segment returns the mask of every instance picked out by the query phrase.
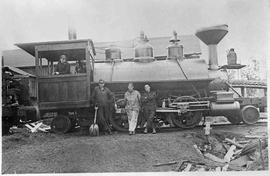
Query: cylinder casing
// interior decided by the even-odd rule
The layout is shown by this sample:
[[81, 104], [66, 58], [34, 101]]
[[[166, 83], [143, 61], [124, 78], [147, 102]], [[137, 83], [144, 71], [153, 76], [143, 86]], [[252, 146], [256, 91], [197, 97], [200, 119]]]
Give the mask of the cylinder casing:
[[229, 111], [236, 111], [240, 110], [240, 103], [236, 101], [232, 103], [221, 103], [211, 102], [210, 106], [211, 112], [212, 113], [218, 115], [218, 114], [222, 115], [224, 112]]

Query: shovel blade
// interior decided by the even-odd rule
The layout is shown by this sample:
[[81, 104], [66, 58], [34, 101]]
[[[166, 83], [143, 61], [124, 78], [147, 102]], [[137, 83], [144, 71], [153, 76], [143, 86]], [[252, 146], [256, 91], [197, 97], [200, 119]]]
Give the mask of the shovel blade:
[[92, 124], [89, 129], [90, 136], [99, 136], [99, 128], [97, 124]]

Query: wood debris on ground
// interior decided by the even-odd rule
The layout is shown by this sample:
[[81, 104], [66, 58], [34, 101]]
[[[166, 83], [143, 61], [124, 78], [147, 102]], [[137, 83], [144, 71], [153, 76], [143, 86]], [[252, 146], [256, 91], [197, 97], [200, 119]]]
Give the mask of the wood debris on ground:
[[25, 125], [31, 132], [32, 133], [39, 132], [37, 131], [45, 132], [49, 132], [51, 128], [51, 127], [45, 124], [41, 121], [39, 121], [35, 122], [26, 124]]
[[[237, 171], [260, 170], [265, 170], [268, 165], [268, 143], [267, 138], [260, 136], [254, 136], [259, 138], [255, 138], [248, 136], [241, 139], [232, 138], [226, 137], [223, 141], [221, 140], [219, 145], [222, 146], [223, 150], [227, 152], [217, 155], [216, 151], [213, 151], [216, 146], [212, 146], [211, 142], [208, 140], [210, 136], [208, 134], [207, 139], [208, 145], [207, 143], [199, 144], [195, 144], [191, 147], [197, 152], [199, 156], [204, 156], [205, 163], [199, 163], [192, 161], [186, 160], [178, 163], [177, 168], [174, 170], [178, 172], [195, 171]], [[210, 160], [218, 165], [213, 164], [213, 165], [206, 164], [206, 160], [208, 161]]]

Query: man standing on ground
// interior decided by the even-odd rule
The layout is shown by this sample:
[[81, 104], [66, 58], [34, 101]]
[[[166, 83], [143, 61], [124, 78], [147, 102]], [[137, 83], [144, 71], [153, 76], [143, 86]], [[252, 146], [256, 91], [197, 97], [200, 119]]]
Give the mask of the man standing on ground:
[[128, 91], [126, 92], [124, 97], [125, 97], [126, 104], [125, 108], [127, 113], [129, 126], [129, 135], [135, 134], [135, 130], [137, 125], [137, 121], [140, 108], [140, 97], [141, 97], [140, 93], [136, 90], [134, 90], [134, 88], [133, 83], [129, 83], [128, 86]]
[[110, 134], [112, 134], [110, 125], [110, 121], [112, 113], [111, 108], [114, 101], [114, 96], [112, 92], [106, 87], [104, 87], [105, 83], [105, 81], [101, 79], [99, 81], [99, 86], [95, 87], [95, 88], [92, 95], [93, 101], [96, 106], [98, 106], [98, 111], [97, 116], [98, 116], [97, 120], [98, 124], [102, 127], [104, 131], [106, 131]]
[[147, 122], [147, 125], [144, 131], [144, 133], [147, 133], [149, 128], [152, 128], [152, 133], [155, 134], [156, 132], [154, 122], [153, 123], [155, 113], [156, 111], [156, 92], [150, 91], [150, 89], [151, 89], [149, 85], [144, 85], [145, 91], [142, 95], [142, 99], [141, 97], [142, 102], [143, 112], [144, 117]]

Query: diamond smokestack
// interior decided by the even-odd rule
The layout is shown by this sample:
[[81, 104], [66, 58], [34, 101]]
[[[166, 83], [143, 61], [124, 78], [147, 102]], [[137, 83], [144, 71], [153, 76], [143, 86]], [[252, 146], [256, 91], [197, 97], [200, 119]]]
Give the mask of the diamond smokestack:
[[212, 70], [217, 70], [218, 68], [218, 60], [217, 49], [217, 45], [223, 38], [228, 32], [228, 25], [224, 24], [224, 25], [215, 26], [211, 27], [203, 28], [197, 31], [195, 35], [208, 46], [209, 52], [209, 69]]

